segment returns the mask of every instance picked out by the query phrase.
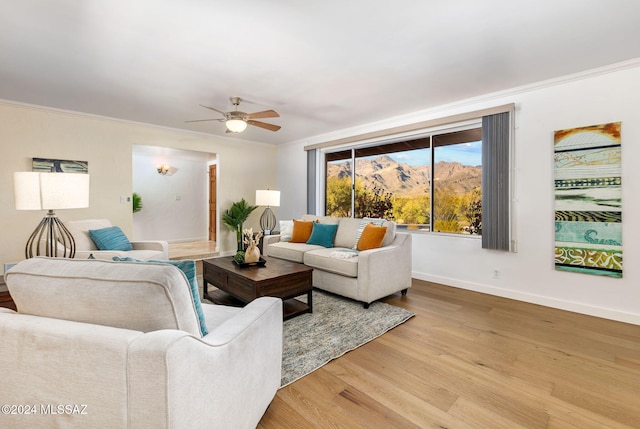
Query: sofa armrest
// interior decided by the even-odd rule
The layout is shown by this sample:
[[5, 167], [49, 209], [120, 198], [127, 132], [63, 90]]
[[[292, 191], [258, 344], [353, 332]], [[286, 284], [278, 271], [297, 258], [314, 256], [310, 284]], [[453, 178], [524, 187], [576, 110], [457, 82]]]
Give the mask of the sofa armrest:
[[366, 297], [365, 301], [369, 302], [392, 293], [411, 287], [412, 241], [411, 233], [397, 233], [392, 245], [360, 252], [358, 258], [358, 278], [359, 296]]
[[55, 414], [41, 413], [39, 405], [37, 414], [0, 415], [0, 427], [24, 428], [131, 427], [127, 425], [127, 378], [126, 367], [128, 346], [135, 337], [144, 336], [142, 332], [51, 318], [0, 311], [0, 331], [3, 341], [0, 365], [3, 376], [1, 397], [4, 402], [18, 404], [76, 404], [86, 406], [84, 415]]
[[260, 419], [280, 386], [282, 357], [282, 300], [270, 297], [262, 297], [251, 302], [239, 312], [203, 338], [199, 338], [180, 331], [167, 330], [151, 332], [132, 341], [129, 351], [130, 409], [131, 427], [169, 428], [174, 422], [177, 427], [242, 428], [256, 427]]
[[269, 235], [263, 236], [263, 247], [262, 247], [264, 255], [269, 256], [268, 250], [268, 246], [275, 243], [279, 242], [280, 240], [281, 235], [279, 234], [275, 234], [273, 235]]
[[153, 250], [162, 251], [163, 255], [162, 259], [167, 260], [169, 259], [169, 253], [168, 244], [166, 241], [156, 240], [149, 240], [145, 241], [131, 241], [134, 250]]

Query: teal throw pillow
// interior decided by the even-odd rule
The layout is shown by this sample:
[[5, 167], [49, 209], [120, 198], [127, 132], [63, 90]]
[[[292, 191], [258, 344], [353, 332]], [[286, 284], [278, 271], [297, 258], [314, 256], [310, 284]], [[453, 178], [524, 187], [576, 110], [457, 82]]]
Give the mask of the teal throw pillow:
[[100, 250], [109, 250], [126, 251], [133, 250], [132, 245], [120, 228], [115, 226], [105, 228], [96, 230], [89, 230], [89, 236]]
[[141, 260], [128, 257], [122, 258], [117, 256], [112, 258], [115, 262], [116, 261], [142, 262], [168, 264], [173, 265], [180, 269], [185, 275], [189, 283], [191, 295], [193, 300], [199, 322], [201, 332], [202, 336], [206, 336], [208, 333], [206, 326], [205, 319], [200, 298], [197, 280], [196, 264], [194, 260]]
[[323, 224], [314, 222], [311, 234], [309, 238], [306, 243], [309, 244], [320, 245], [327, 248], [332, 248], [334, 240], [338, 226], [337, 224]]

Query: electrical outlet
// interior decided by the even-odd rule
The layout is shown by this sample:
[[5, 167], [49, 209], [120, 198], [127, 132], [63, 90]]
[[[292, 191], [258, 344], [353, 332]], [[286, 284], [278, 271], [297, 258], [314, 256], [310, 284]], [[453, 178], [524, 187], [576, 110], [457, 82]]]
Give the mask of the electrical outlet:
[[[5, 263], [4, 266], [4, 273], [7, 273], [8, 270], [17, 264], [18, 263]], [[2, 278], [2, 283], [4, 283], [4, 281]]]

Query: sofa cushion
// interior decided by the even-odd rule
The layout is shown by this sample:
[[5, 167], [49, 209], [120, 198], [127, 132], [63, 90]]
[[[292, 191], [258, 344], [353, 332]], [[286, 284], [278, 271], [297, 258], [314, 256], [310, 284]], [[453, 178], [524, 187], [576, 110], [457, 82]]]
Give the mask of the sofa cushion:
[[372, 223], [368, 223], [364, 228], [360, 236], [356, 245], [357, 250], [361, 251], [378, 248], [380, 247], [384, 239], [387, 230], [387, 226], [379, 226]]
[[164, 329], [178, 329], [199, 337], [201, 333], [194, 305], [185, 276], [179, 269], [171, 265], [146, 263], [127, 263], [99, 260], [71, 259], [36, 257], [20, 262], [5, 273], [5, 281], [20, 313], [109, 326], [146, 332]]
[[113, 257], [113, 261], [128, 262], [143, 262], [165, 264], [173, 265], [182, 271], [187, 279], [190, 287], [190, 291], [191, 295], [199, 322], [201, 334], [204, 336], [208, 334], [207, 328], [200, 298], [198, 284], [197, 280], [196, 265], [195, 261], [186, 259], [182, 260], [141, 260], [129, 257]]
[[292, 237], [290, 241], [293, 243], [306, 243], [310, 236], [312, 231], [314, 221], [303, 221], [293, 219], [293, 226]]
[[294, 262], [303, 263], [303, 259], [305, 252], [312, 250], [320, 249], [324, 248], [322, 246], [303, 243], [283, 242], [276, 242], [268, 246], [266, 253], [268, 256], [288, 260]]
[[111, 250], [128, 251], [133, 249], [132, 244], [120, 228], [116, 226], [112, 226], [110, 227], [94, 230], [89, 230], [89, 235], [99, 250]]
[[304, 264], [315, 269], [331, 272], [345, 276], [354, 278], [358, 276], [358, 256], [344, 259], [331, 257], [333, 253], [340, 250], [336, 248], [323, 248], [315, 250], [310, 250], [304, 254]]
[[358, 228], [360, 224], [360, 219], [350, 218], [339, 218], [339, 226], [334, 243], [335, 247], [339, 247], [352, 248], [355, 243], [355, 239]]
[[290, 241], [292, 237], [293, 227], [293, 221], [291, 220], [281, 220], [280, 222], [279, 220], [280, 228], [280, 241], [286, 242]]
[[68, 221], [64, 223], [65, 226], [73, 236], [76, 246], [76, 251], [91, 250], [98, 250], [98, 248], [89, 235], [89, 229], [100, 229], [112, 226], [110, 221], [107, 219], [85, 219], [81, 220]]
[[338, 226], [337, 224], [329, 224], [313, 223], [311, 235], [307, 241], [307, 245], [308, 244], [320, 245], [326, 248], [330, 248], [333, 247], [334, 238], [337, 230]]

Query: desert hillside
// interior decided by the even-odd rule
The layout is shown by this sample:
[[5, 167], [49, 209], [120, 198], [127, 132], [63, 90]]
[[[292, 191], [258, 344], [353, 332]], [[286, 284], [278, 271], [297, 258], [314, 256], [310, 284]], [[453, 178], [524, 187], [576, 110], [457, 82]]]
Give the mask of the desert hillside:
[[[376, 185], [397, 196], [412, 196], [427, 193], [429, 188], [430, 166], [413, 166], [395, 161], [390, 157], [385, 155], [370, 159], [360, 159], [356, 161], [356, 177], [360, 178], [366, 187], [371, 188]], [[435, 163], [434, 178], [438, 186], [446, 186], [451, 188], [457, 193], [462, 194], [481, 186], [481, 167], [475, 166], [465, 166], [455, 162], [443, 162]], [[351, 175], [352, 167], [352, 162], [346, 162], [339, 164], [329, 164], [328, 169], [328, 176], [345, 177]]]

